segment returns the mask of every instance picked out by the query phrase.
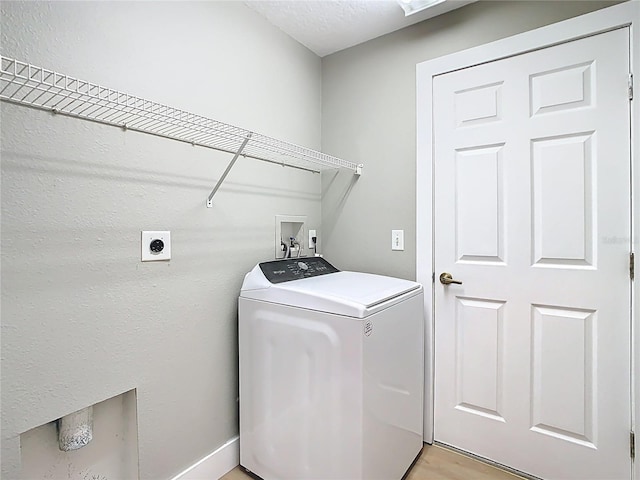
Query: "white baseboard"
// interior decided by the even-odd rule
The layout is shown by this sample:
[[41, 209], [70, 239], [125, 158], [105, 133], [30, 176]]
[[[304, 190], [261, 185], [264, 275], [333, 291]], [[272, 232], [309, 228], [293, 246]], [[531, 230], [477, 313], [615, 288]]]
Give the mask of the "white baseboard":
[[173, 478], [172, 480], [201, 480], [205, 479], [210, 480], [218, 479], [234, 468], [239, 465], [239, 437], [236, 436], [217, 449], [194, 464]]

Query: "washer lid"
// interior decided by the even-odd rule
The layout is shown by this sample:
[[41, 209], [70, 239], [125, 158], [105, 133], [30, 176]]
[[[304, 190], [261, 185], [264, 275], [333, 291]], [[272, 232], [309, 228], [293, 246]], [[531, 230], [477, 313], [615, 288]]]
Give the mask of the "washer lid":
[[358, 318], [362, 318], [405, 299], [408, 294], [417, 294], [423, 291], [419, 283], [396, 278], [357, 272], [338, 272], [276, 284], [270, 283], [264, 276], [263, 272], [257, 266], [246, 276], [240, 297], [254, 299], [274, 303]]

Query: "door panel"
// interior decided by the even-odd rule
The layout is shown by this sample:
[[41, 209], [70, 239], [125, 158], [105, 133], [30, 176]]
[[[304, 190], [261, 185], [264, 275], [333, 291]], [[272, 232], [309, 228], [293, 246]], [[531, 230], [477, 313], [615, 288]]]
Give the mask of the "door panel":
[[531, 116], [571, 109], [591, 106], [591, 101], [594, 96], [592, 92], [594, 70], [590, 61], [581, 64], [564, 66], [554, 70], [538, 73], [530, 76]]
[[564, 266], [593, 267], [594, 251], [594, 222], [593, 153], [592, 148], [594, 132], [589, 132], [550, 138], [532, 140], [533, 236], [534, 265]]
[[456, 234], [457, 260], [465, 262], [504, 262], [504, 232], [502, 164], [502, 144], [487, 147], [466, 149], [456, 152], [455, 160], [456, 222]]
[[[594, 345], [595, 336], [596, 312], [548, 306], [534, 305], [532, 309], [533, 318], [532, 341], [532, 430], [541, 433], [594, 448], [595, 402], [595, 357], [596, 349]], [[567, 356], [565, 347], [567, 343], [572, 345], [572, 354]]]
[[[435, 345], [435, 439], [526, 472], [548, 479], [627, 479], [630, 475], [628, 440], [630, 425], [630, 283], [628, 269], [629, 243], [610, 240], [630, 238], [630, 187], [629, 104], [626, 85], [629, 68], [628, 29], [622, 29], [435, 77], [434, 81], [434, 234], [436, 283], [434, 297]], [[463, 284], [442, 285], [437, 280], [441, 272], [449, 272]]]
[[463, 411], [502, 421], [503, 383], [501, 368], [503, 362], [501, 357], [503, 337], [503, 310], [504, 302], [498, 302], [485, 300], [458, 298], [456, 308], [456, 331], [457, 341], [456, 348], [457, 408]]

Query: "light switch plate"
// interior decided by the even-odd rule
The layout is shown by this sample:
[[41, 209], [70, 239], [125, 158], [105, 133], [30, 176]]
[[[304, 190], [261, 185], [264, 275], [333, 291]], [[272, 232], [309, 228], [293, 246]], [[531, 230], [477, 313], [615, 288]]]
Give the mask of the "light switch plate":
[[396, 250], [403, 251], [404, 249], [404, 231], [402, 230], [392, 230], [392, 250]]
[[171, 238], [170, 231], [141, 231], [141, 262], [154, 261], [165, 261], [171, 259]]

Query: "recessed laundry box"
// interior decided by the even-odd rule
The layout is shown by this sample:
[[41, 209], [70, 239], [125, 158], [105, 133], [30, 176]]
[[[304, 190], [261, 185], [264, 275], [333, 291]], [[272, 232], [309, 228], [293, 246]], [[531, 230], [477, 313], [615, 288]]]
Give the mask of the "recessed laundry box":
[[401, 479], [421, 450], [423, 442], [424, 327], [422, 286], [414, 282], [371, 274], [339, 271], [321, 257], [262, 262], [246, 275], [239, 299], [240, 412], [240, 464], [263, 480]]

